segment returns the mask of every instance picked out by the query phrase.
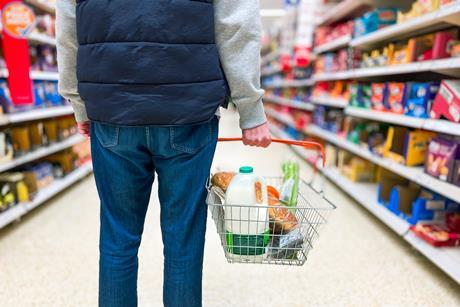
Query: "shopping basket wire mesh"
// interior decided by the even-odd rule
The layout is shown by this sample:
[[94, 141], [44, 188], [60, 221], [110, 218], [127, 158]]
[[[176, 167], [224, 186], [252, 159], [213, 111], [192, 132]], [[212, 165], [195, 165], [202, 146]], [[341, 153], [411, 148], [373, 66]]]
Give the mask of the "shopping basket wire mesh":
[[[323, 190], [319, 191], [312, 186], [313, 179], [309, 182], [300, 179], [299, 183], [297, 204], [295, 207], [262, 205], [253, 206], [245, 204], [231, 205], [225, 203], [225, 193], [219, 188], [208, 185], [207, 203], [216, 226], [226, 258], [231, 263], [248, 263], [290, 265], [303, 265], [307, 259], [308, 253], [312, 249], [314, 240], [318, 237], [322, 225], [326, 224], [329, 215], [335, 207], [324, 195]], [[324, 151], [322, 145], [314, 142], [273, 139], [274, 142], [319, 149], [324, 158]], [[258, 235], [241, 235], [235, 236], [228, 231], [229, 227], [233, 229], [238, 229], [239, 234], [249, 233], [248, 229], [270, 229]], [[267, 184], [280, 190], [284, 178], [278, 177], [265, 178]], [[241, 140], [241, 138], [226, 138], [218, 141], [234, 141]]]

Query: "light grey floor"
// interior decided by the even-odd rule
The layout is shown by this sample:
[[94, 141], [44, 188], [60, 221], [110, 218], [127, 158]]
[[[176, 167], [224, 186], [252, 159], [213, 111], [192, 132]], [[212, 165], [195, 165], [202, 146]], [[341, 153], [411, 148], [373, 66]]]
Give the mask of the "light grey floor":
[[[204, 306], [431, 306], [460, 306], [460, 287], [367, 212], [333, 186], [328, 185], [325, 190], [338, 206], [321, 235], [305, 266], [301, 267], [281, 267], [257, 265], [231, 265], [226, 263], [214, 225], [209, 221], [207, 240], [204, 279]], [[96, 306], [97, 301], [98, 221], [98, 200], [91, 176], [57, 198], [38, 209], [18, 223], [0, 232], [0, 306], [14, 307], [31, 306]], [[160, 234], [157, 196], [154, 192], [147, 219], [143, 242], [140, 253], [139, 298], [140, 306], [161, 306], [162, 280], [162, 246]], [[238, 144], [220, 144], [216, 155], [215, 167], [236, 168], [242, 164], [253, 164], [258, 173], [265, 175], [278, 175], [281, 161], [292, 154], [288, 148], [281, 145], [274, 145], [268, 150], [247, 149]], [[226, 114], [221, 123], [221, 134], [228, 136], [238, 135], [237, 121], [234, 115]], [[304, 177], [311, 173], [306, 164], [302, 169]]]

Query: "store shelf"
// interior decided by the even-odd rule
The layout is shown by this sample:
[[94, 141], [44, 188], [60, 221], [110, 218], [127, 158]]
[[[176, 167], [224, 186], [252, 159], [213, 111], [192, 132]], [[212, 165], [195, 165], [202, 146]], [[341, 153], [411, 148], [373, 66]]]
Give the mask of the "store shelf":
[[442, 181], [424, 173], [423, 167], [408, 167], [389, 159], [380, 157], [372, 153], [367, 149], [359, 146], [339, 137], [335, 134], [325, 130], [315, 125], [310, 125], [305, 130], [306, 134], [311, 134], [319, 137], [329, 142], [354, 154], [370, 161], [395, 173], [431, 190], [457, 202], [460, 202], [460, 188], [452, 184]]
[[262, 77], [272, 75], [281, 72], [281, 68], [278, 66], [274, 67], [267, 67], [262, 69], [261, 71], [261, 75]]
[[367, 183], [353, 182], [339, 173], [341, 172], [334, 168], [328, 168], [323, 171], [327, 178], [333, 182], [348, 194], [385, 224], [399, 235], [405, 234], [409, 229], [409, 223], [399, 217], [377, 202], [377, 185], [373, 183]]
[[35, 71], [31, 71], [30, 75], [31, 79], [36, 80], [53, 81], [57, 81], [59, 76], [58, 72], [53, 72]]
[[28, 38], [29, 40], [30, 41], [38, 43], [48, 44], [54, 46], [56, 45], [56, 40], [55, 38], [44, 34], [38, 33], [31, 33]]
[[48, 200], [87, 175], [92, 172], [92, 163], [88, 162], [78, 168], [63, 178], [54, 180], [54, 182], [48, 186], [40, 190], [32, 201], [18, 204], [10, 208], [4, 212], [0, 214], [0, 229], [11, 223], [27, 213], [31, 210]]
[[40, 190], [34, 199], [30, 202], [25, 203], [24, 205], [27, 211], [29, 211], [40, 205], [67, 188], [77, 181], [83, 178], [92, 172], [92, 162], [87, 162], [64, 177], [59, 179], [55, 179], [52, 184]]
[[352, 70], [330, 73], [322, 73], [314, 75], [313, 77], [315, 81], [327, 81], [349, 79], [354, 79], [374, 77], [403, 74], [412, 74], [431, 71], [453, 76], [460, 76], [460, 58], [452, 58], [419, 62], [412, 63], [377, 67], [363, 68]]
[[63, 141], [44, 147], [38, 149], [29, 153], [25, 154], [10, 161], [6, 162], [0, 164], [0, 173], [5, 171], [38, 159], [70, 147], [85, 140], [83, 136], [76, 134]]
[[346, 0], [338, 2], [338, 4], [328, 9], [317, 21], [317, 26], [322, 25], [327, 25], [340, 20], [354, 15], [360, 8], [372, 3], [372, 0]]
[[55, 14], [55, 8], [39, 0], [26, 0], [27, 3], [33, 6], [46, 12], [51, 14]]
[[353, 47], [363, 49], [371, 49], [382, 43], [405, 38], [416, 35], [417, 32], [422, 31], [435, 31], [443, 27], [445, 28], [448, 23], [460, 25], [460, 3], [456, 2], [441, 8], [437, 11], [420, 16], [409, 20], [405, 22], [386, 27], [382, 29], [361, 37], [353, 39], [349, 44]]
[[264, 85], [264, 87], [268, 89], [271, 88], [276, 88], [297, 87], [305, 87], [314, 85], [315, 81], [312, 79], [291, 80], [290, 80], [283, 79], [285, 80], [282, 80], [274, 81], [268, 84]]
[[[441, 269], [458, 283], [460, 283], [460, 248], [456, 247], [452, 248], [447, 247], [443, 248], [437, 248], [433, 247], [414, 235], [409, 229], [409, 224], [404, 220], [395, 215], [377, 202], [377, 185], [372, 183], [361, 183], [353, 182], [345, 177], [335, 168], [330, 167], [325, 169], [318, 168], [328, 179], [348, 194], [386, 225], [396, 233], [401, 236], [418, 251], [430, 260], [430, 261]], [[303, 158], [312, 163], [311, 155], [304, 149], [292, 145], [291, 149]], [[275, 137], [285, 138], [288, 137], [285, 133], [276, 127], [271, 127], [272, 133]]]
[[277, 104], [286, 106], [302, 110], [311, 111], [315, 108], [312, 104], [299, 101], [293, 100], [288, 99], [272, 95], [266, 95], [264, 98], [265, 101], [271, 102]]
[[342, 48], [347, 47], [351, 41], [351, 35], [345, 35], [327, 43], [315, 47], [313, 52], [316, 54], [333, 51]]
[[280, 122], [291, 127], [295, 127], [295, 124], [292, 118], [288, 114], [284, 113], [280, 113], [270, 109], [266, 109], [265, 111], [267, 115], [271, 116], [271, 117]]
[[351, 116], [388, 123], [392, 124], [433, 131], [436, 132], [460, 136], [460, 124], [440, 119], [427, 119], [419, 118], [387, 112], [383, 112], [374, 110], [364, 109], [353, 107], [348, 107], [344, 110], [346, 114]]
[[403, 238], [408, 242], [417, 250], [435, 264], [458, 283], [460, 284], [460, 247], [434, 247], [430, 245], [421, 239], [417, 237], [414, 233], [408, 232]]
[[56, 117], [73, 114], [73, 108], [70, 105], [66, 106], [60, 106], [38, 109], [21, 112], [1, 115], [0, 118], [0, 126], [10, 124], [42, 119]]
[[[30, 74], [30, 78], [34, 80], [54, 81], [58, 81], [59, 76], [58, 72], [53, 72], [35, 71], [31, 71]], [[9, 76], [9, 72], [6, 68], [2, 68], [1, 70], [0, 68], [0, 78], [6, 78]]]
[[265, 66], [266, 63], [276, 60], [281, 54], [281, 52], [277, 50], [277, 51], [272, 52], [266, 55], [261, 58], [261, 66]]
[[311, 97], [310, 101], [314, 104], [322, 105], [339, 108], [343, 108], [347, 106], [348, 105], [348, 101], [344, 99], [331, 97], [317, 96], [319, 97]]

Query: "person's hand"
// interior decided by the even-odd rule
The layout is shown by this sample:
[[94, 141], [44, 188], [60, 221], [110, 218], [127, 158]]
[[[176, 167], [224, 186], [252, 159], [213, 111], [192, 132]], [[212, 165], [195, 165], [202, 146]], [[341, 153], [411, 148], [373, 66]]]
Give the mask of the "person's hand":
[[88, 138], [90, 137], [90, 121], [87, 121], [83, 122], [79, 122], [77, 123], [78, 131], [79, 133]]
[[261, 147], [267, 148], [271, 143], [271, 135], [270, 135], [268, 123], [267, 122], [257, 127], [249, 129], [243, 129], [243, 142], [245, 145]]

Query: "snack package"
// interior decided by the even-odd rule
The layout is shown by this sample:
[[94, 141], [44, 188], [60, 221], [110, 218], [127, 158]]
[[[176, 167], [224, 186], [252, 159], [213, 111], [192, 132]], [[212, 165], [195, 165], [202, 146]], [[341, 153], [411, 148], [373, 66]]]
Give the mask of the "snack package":
[[403, 114], [404, 110], [404, 106], [407, 98], [407, 88], [405, 83], [401, 82], [389, 82], [388, 85], [388, 98], [387, 102], [389, 106], [391, 112], [393, 112], [399, 114]]
[[280, 201], [287, 206], [292, 207], [296, 207], [297, 203], [298, 190], [299, 184], [299, 165], [296, 161], [290, 160], [282, 164], [283, 176], [283, 184], [281, 188], [280, 195]]
[[451, 121], [455, 122], [460, 123], [460, 80], [443, 80], [441, 83], [440, 89], [435, 98], [433, 105], [431, 109], [430, 116], [432, 118], [438, 119], [442, 116]]
[[387, 99], [388, 91], [386, 83], [372, 83], [371, 87], [372, 91], [371, 101], [372, 107], [372, 108], [379, 111], [384, 111], [388, 110], [387, 105], [386, 107], [385, 102]]
[[359, 18], [355, 19], [354, 28], [354, 37], [359, 37], [370, 33], [378, 30], [382, 28], [396, 23], [398, 9], [394, 8], [378, 8], [374, 10], [365, 14]]
[[407, 100], [404, 107], [404, 114], [407, 115], [420, 118], [429, 118], [429, 111], [436, 95], [439, 89], [439, 82], [429, 82], [425, 83], [415, 82], [411, 82], [407, 84], [408, 88], [408, 95]]
[[292, 231], [285, 235], [279, 235], [273, 236], [271, 243], [268, 249], [268, 257], [275, 259], [293, 259], [297, 256], [297, 252], [302, 250], [303, 243], [303, 237], [301, 233], [300, 228], [296, 228], [296, 229]]

